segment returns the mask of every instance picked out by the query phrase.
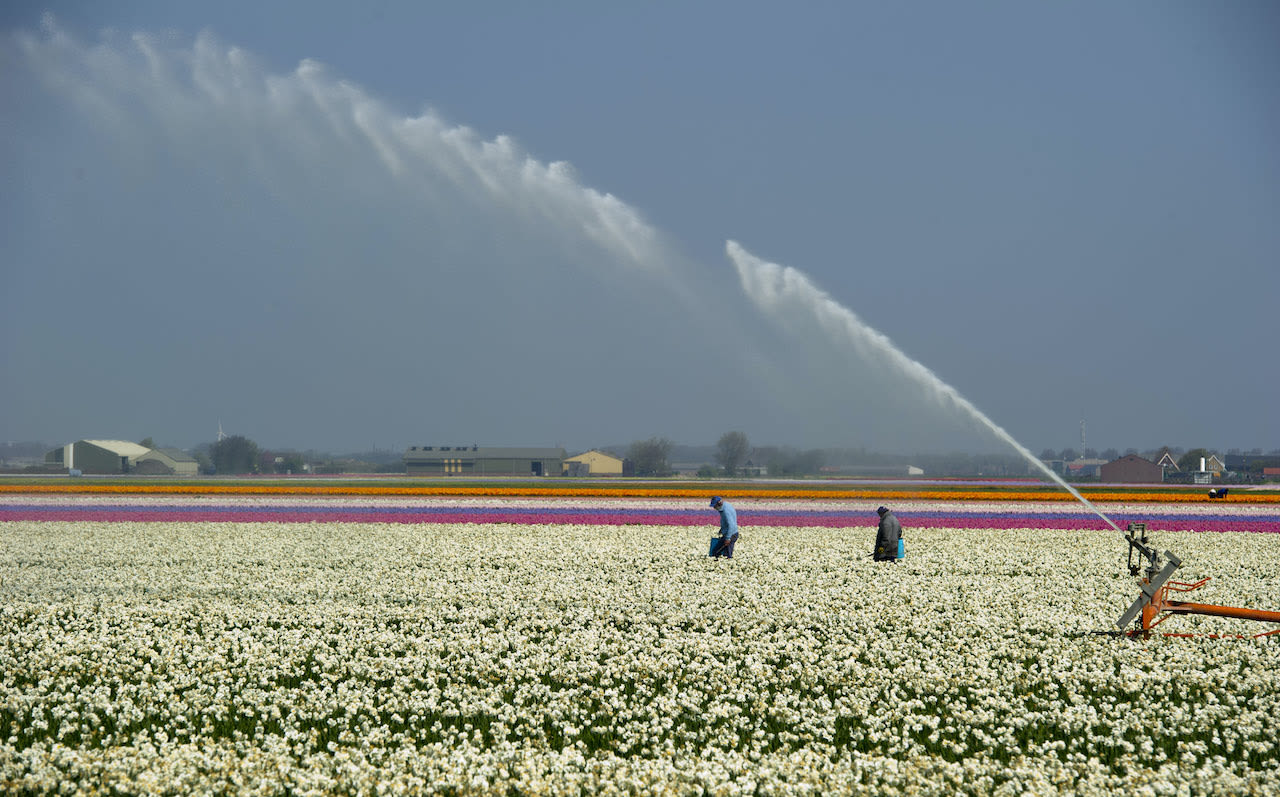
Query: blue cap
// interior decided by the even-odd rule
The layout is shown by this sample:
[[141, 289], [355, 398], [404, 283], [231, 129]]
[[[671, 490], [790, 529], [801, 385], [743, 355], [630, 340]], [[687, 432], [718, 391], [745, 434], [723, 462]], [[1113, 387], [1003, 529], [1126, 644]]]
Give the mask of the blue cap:
[[720, 503], [722, 499], [718, 496], [713, 496], [710, 502], [710, 506], [714, 508]]

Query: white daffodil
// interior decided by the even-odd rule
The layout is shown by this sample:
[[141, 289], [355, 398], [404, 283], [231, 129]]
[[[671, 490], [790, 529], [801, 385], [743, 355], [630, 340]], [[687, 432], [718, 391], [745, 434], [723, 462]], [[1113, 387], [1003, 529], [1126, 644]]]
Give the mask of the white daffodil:
[[[870, 538], [813, 527], [746, 527], [736, 559], [708, 566], [703, 536], [681, 527], [463, 524], [9, 522], [0, 530], [0, 782], [48, 794], [70, 779], [120, 791], [274, 791], [405, 791], [603, 793], [629, 783], [640, 793], [1009, 792], [1187, 790], [1266, 792], [1280, 790], [1280, 686], [1273, 677], [1276, 639], [1118, 639], [1105, 633], [1138, 589], [1123, 567], [1125, 548], [1112, 532], [910, 527], [910, 557], [886, 569], [865, 557]], [[1212, 574], [1204, 601], [1280, 609], [1280, 540], [1270, 535], [1160, 533], [1160, 544], [1179, 553], [1190, 580]], [[1175, 617], [1163, 629], [1211, 633], [1256, 630], [1218, 617]], [[682, 504], [656, 499], [576, 499], [576, 508], [660, 508]], [[494, 499], [394, 499], [406, 506], [493, 505]], [[738, 507], [801, 511], [808, 502], [743, 502]], [[343, 499], [350, 506], [393, 506], [382, 499]], [[513, 499], [509, 505], [536, 509], [549, 501]], [[904, 503], [901, 516], [938, 508]]]

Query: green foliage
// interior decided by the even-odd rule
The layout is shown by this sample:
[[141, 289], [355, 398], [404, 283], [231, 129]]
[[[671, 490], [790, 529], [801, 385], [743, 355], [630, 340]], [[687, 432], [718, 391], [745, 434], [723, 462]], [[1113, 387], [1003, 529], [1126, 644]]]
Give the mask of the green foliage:
[[819, 449], [801, 450], [789, 447], [757, 447], [753, 453], [753, 460], [758, 464], [763, 464], [771, 477], [793, 477], [818, 475], [827, 461], [827, 453]]
[[1177, 463], [1179, 470], [1184, 472], [1200, 470], [1200, 458], [1208, 459], [1212, 454], [1204, 448], [1195, 448], [1185, 453], [1179, 458]]
[[212, 445], [210, 454], [214, 468], [219, 475], [253, 473], [258, 471], [259, 452], [257, 444], [239, 434], [223, 438]]
[[669, 461], [670, 454], [674, 444], [668, 439], [661, 437], [653, 437], [647, 440], [633, 442], [629, 448], [628, 458], [633, 461], [637, 476], [662, 476], [669, 475], [672, 471]]
[[214, 472], [214, 466], [212, 460], [208, 454], [204, 451], [197, 450], [191, 453], [193, 457], [197, 462], [200, 474], [210, 474]]
[[297, 474], [303, 472], [304, 462], [302, 455], [296, 452], [281, 455], [281, 461], [275, 464], [275, 472], [281, 474]]

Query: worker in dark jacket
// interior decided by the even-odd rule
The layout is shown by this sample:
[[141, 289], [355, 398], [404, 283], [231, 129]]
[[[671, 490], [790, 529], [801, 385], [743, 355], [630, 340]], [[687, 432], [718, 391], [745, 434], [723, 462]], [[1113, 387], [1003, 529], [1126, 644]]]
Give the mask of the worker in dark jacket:
[[720, 531], [719, 538], [714, 541], [709, 554], [712, 557], [732, 558], [734, 549], [739, 533], [735, 508], [720, 497], [716, 496], [711, 499], [710, 506], [720, 513]]
[[873, 557], [877, 561], [896, 561], [899, 548], [899, 541], [901, 537], [901, 527], [899, 521], [887, 507], [881, 506], [876, 510], [880, 518]]

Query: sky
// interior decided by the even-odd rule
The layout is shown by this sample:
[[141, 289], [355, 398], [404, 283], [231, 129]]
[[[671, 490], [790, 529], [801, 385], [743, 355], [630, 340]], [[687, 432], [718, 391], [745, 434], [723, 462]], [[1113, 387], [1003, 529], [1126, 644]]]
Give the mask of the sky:
[[1263, 2], [884, 3], [274, 2], [9, 2], [0, 9], [0, 440], [115, 438], [186, 447], [214, 440], [219, 427], [268, 447], [352, 451], [413, 445], [562, 446], [574, 451], [659, 436], [696, 446], [742, 430], [754, 444], [929, 452], [1080, 448], [1082, 420], [1089, 448], [1280, 449], [1280, 369], [1276, 352], [1280, 265], [1280, 5]]

